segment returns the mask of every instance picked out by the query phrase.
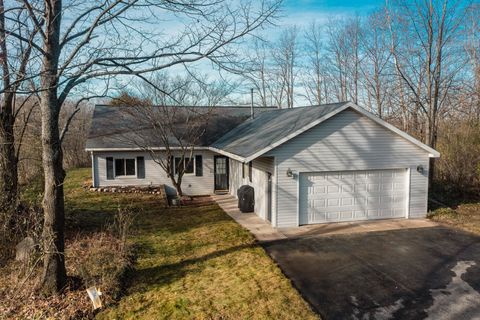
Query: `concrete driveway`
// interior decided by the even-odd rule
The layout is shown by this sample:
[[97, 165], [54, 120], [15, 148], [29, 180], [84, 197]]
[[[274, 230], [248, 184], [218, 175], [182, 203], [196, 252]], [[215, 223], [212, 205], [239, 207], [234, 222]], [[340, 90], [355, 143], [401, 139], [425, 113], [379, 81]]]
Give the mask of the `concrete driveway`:
[[390, 230], [351, 234], [317, 235], [311, 232], [302, 236], [296, 235], [286, 239], [261, 243], [314, 309], [325, 319], [480, 319], [480, 237], [449, 228], [436, 226], [427, 228]]

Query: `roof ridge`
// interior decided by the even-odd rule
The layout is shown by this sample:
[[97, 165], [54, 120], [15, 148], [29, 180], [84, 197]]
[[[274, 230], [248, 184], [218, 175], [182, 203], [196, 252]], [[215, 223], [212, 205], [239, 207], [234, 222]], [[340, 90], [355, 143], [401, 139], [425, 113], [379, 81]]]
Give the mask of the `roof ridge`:
[[[154, 105], [154, 107], [164, 107], [171, 108], [175, 107], [180, 108], [237, 108], [248, 109], [252, 107], [248, 105], [220, 105], [216, 106], [196, 105]], [[95, 104], [95, 107], [102, 107], [123, 108], [131, 107], [133, 106], [125, 105], [114, 105], [99, 103], [101, 104]], [[282, 109], [277, 106], [254, 106], [255, 109]]]

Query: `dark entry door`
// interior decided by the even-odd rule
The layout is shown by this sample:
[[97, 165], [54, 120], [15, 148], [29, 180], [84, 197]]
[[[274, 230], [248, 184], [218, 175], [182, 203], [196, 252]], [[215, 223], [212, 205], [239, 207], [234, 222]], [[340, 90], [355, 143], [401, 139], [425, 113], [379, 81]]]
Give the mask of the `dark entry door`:
[[214, 156], [214, 176], [215, 190], [228, 190], [229, 186], [229, 165], [228, 158], [224, 156]]

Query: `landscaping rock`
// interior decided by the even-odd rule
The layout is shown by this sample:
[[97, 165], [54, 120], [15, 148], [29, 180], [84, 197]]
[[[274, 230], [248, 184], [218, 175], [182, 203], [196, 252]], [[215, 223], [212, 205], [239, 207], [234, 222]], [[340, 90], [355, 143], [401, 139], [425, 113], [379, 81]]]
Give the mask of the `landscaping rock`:
[[24, 261], [29, 261], [31, 257], [35, 250], [35, 244], [34, 240], [30, 237], [25, 237], [21, 242], [17, 244], [16, 249], [16, 255], [15, 260], [17, 261], [21, 261], [26, 262]]

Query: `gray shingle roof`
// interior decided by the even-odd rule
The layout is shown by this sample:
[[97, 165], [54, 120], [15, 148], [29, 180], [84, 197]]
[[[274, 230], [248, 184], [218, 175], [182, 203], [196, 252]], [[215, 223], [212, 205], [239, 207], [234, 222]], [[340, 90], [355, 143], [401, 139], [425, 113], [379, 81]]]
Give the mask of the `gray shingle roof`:
[[324, 116], [344, 106], [348, 102], [342, 102], [317, 106], [302, 107], [289, 109], [278, 109], [273, 111], [265, 112], [252, 119], [247, 120], [226, 134], [210, 146], [242, 157], [247, 158], [279, 141], [289, 135], [305, 127]]
[[[154, 147], [163, 147], [160, 143], [157, 132], [149, 128], [152, 124], [145, 120], [138, 108], [116, 106], [100, 105], [96, 105], [92, 117], [92, 123], [86, 145], [86, 149], [117, 149], [136, 148], [147, 145]], [[251, 112], [249, 107], [227, 106], [216, 107], [212, 110], [212, 114], [209, 118], [205, 133], [200, 138], [198, 146], [208, 146], [228, 132], [249, 118]], [[208, 107], [167, 107], [176, 109], [185, 112], [193, 109], [197, 112], [201, 112], [203, 109], [208, 110]], [[255, 113], [259, 115], [264, 112], [278, 110], [274, 107], [267, 107], [261, 108], [255, 108]], [[179, 116], [179, 123], [175, 126], [180, 130], [185, 125]], [[175, 146], [175, 141], [172, 137], [171, 146]]]

